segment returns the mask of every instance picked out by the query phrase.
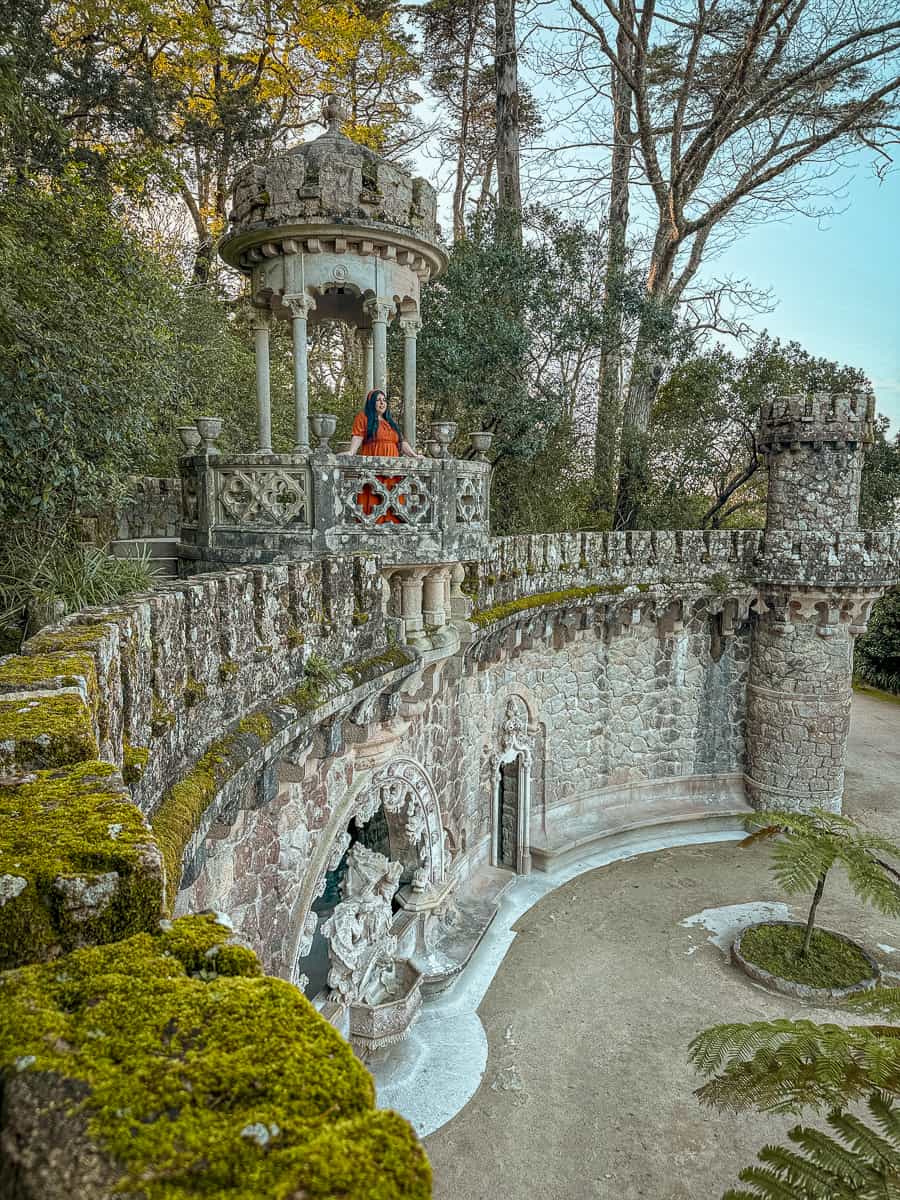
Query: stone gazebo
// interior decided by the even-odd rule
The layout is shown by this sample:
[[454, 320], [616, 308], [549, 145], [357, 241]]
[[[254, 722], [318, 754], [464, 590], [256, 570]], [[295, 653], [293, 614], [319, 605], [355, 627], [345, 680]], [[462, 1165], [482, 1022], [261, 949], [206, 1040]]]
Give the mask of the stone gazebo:
[[[370, 548], [391, 561], [440, 561], [480, 557], [488, 535], [489, 466], [483, 459], [454, 460], [447, 452], [453, 425], [438, 422], [432, 427], [428, 460], [386, 460], [333, 455], [328, 442], [336, 427], [333, 416], [308, 413], [307, 333], [311, 323], [339, 320], [355, 328], [365, 347], [366, 387], [387, 388], [387, 327], [398, 320], [405, 338], [402, 431], [409, 444], [416, 445], [416, 339], [420, 326], [420, 286], [446, 268], [446, 254], [436, 241], [434, 188], [339, 133], [340, 107], [330, 96], [323, 107], [328, 130], [316, 139], [241, 170], [234, 181], [230, 227], [220, 249], [224, 260], [250, 278], [254, 309], [259, 446], [249, 453], [221, 455], [214, 444], [220, 428], [208, 419], [197, 422], [203, 443], [182, 458], [183, 512], [181, 555], [187, 569]], [[296, 443], [290, 454], [272, 453], [268, 338], [273, 319], [292, 322]], [[319, 440], [316, 450], [310, 448], [310, 423]]]

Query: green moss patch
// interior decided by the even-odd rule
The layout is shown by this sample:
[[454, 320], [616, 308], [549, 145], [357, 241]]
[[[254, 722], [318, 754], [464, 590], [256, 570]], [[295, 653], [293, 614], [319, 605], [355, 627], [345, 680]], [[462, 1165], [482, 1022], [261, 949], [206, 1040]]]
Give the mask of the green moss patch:
[[539, 593], [474, 612], [469, 619], [481, 628], [513, 614], [545, 606], [589, 597], [602, 592], [609, 594], [623, 591], [624, 587], [613, 587], [588, 586], [551, 592]]
[[805, 927], [786, 925], [763, 925], [748, 930], [741, 936], [740, 951], [746, 960], [780, 978], [819, 988], [839, 988], [850, 987], [872, 976], [872, 967], [858, 948], [823, 930], [814, 929], [807, 957], [801, 960], [797, 958], [805, 935]]
[[127, 739], [123, 739], [123, 766], [122, 773], [124, 781], [129, 784], [135, 783], [142, 777], [149, 758], [149, 748], [141, 746], [132, 746]]
[[350, 663], [343, 668], [343, 672], [351, 678], [354, 688], [362, 683], [393, 670], [409, 665], [411, 660], [401, 647], [391, 647], [372, 657]]
[[53, 653], [15, 656], [0, 664], [0, 687], [4, 690], [26, 690], [52, 686], [81, 686], [83, 680], [90, 699], [97, 695], [96, 666], [92, 655], [83, 652]]
[[[96, 761], [62, 769], [37, 772], [19, 783], [0, 787], [0, 969], [45, 959], [86, 944], [108, 942], [156, 926], [162, 907], [162, 882], [159, 863], [148, 828], [111, 765]], [[91, 892], [100, 882], [101, 895], [92, 899]]]
[[[143, 934], [114, 945], [81, 950], [52, 965], [26, 967], [0, 979], [0, 1070], [49, 1073], [85, 1083], [89, 1090], [82, 1104], [89, 1136], [120, 1174], [118, 1187], [151, 1200], [261, 1200], [288, 1200], [292, 1197], [352, 1200], [428, 1200], [431, 1169], [409, 1125], [394, 1113], [375, 1111], [373, 1081], [337, 1033], [290, 983], [257, 975], [250, 956], [226, 958], [227, 932], [208, 917], [190, 917], [157, 935]], [[195, 970], [198, 954], [208, 966]]]
[[91, 713], [81, 696], [74, 692], [36, 694], [33, 698], [0, 699], [0, 766], [17, 766], [25, 770], [39, 770], [96, 759], [99, 753]]

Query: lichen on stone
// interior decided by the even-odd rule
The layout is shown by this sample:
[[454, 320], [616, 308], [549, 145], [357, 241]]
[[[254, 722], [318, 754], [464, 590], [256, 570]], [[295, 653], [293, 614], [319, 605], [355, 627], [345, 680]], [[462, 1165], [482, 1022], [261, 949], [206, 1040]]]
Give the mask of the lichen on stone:
[[0, 903], [0, 969], [47, 958], [88, 943], [111, 941], [154, 926], [160, 915], [162, 899], [161, 864], [149, 830], [139, 810], [130, 801], [116, 770], [109, 764], [95, 761], [54, 770], [36, 772], [0, 787], [0, 877], [23, 878], [26, 884]]
[[[229, 945], [229, 934], [210, 916], [178, 919], [157, 935], [145, 933], [116, 944], [77, 951], [55, 964], [26, 967], [0, 978], [0, 1068], [11, 1082], [7, 1124], [16, 1123], [16, 1098], [30, 1087], [47, 1098], [73, 1081], [83, 1086], [78, 1106], [86, 1119], [84, 1134], [115, 1179], [115, 1190], [139, 1194], [146, 1200], [284, 1200], [299, 1196], [353, 1200], [428, 1200], [431, 1168], [410, 1126], [395, 1113], [375, 1111], [372, 1079], [340, 1037], [292, 984], [261, 976], [251, 952]], [[263, 1126], [267, 1137], [244, 1135]]]

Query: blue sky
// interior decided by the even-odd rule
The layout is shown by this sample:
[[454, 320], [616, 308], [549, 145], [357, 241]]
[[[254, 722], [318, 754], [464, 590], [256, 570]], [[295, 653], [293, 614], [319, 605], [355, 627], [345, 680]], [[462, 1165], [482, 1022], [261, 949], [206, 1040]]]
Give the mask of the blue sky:
[[749, 230], [711, 265], [715, 273], [745, 277], [757, 287], [772, 289], [777, 306], [773, 312], [755, 319], [781, 340], [796, 340], [810, 352], [864, 369], [874, 384], [878, 411], [891, 417], [893, 433], [900, 429], [900, 174], [894, 173], [880, 184], [869, 169], [861, 167], [848, 186], [842, 212], [820, 222], [803, 216]]

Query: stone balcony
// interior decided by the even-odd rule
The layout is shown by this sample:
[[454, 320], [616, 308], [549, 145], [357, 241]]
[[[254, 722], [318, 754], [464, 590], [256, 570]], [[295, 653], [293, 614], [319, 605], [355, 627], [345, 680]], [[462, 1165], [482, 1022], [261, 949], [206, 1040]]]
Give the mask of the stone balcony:
[[482, 559], [488, 550], [490, 465], [478, 460], [359, 457], [319, 450], [306, 454], [188, 454], [181, 458], [182, 520], [179, 553], [183, 573], [189, 574], [237, 565], [361, 552], [376, 553], [384, 564], [447, 563]]

